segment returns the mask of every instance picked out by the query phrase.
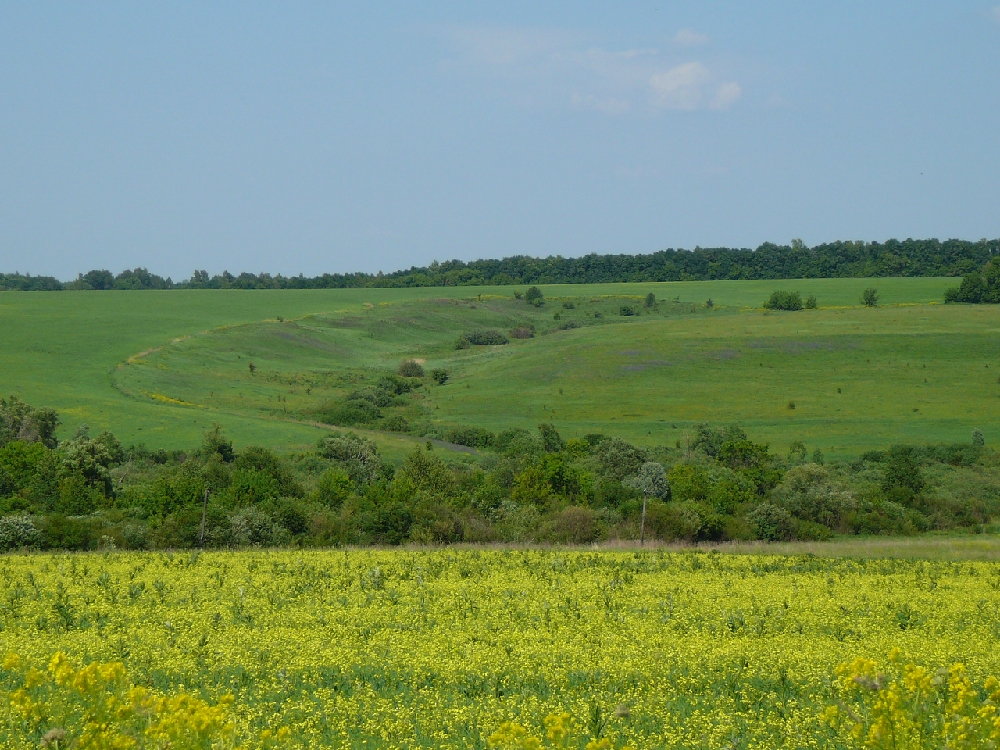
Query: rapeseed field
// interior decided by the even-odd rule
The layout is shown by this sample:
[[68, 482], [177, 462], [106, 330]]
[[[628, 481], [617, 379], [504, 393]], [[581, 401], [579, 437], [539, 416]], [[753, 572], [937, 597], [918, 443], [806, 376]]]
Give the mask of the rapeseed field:
[[258, 551], [168, 554], [18, 555], [0, 557], [0, 747], [125, 747], [576, 748], [713, 748], [996, 747], [1000, 662], [1000, 566], [994, 563], [728, 555], [711, 552], [487, 550]]

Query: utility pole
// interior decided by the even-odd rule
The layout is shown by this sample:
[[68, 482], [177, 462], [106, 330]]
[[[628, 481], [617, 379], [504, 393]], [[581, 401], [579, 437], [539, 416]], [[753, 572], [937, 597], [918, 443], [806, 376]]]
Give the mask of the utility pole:
[[[207, 512], [207, 507], [210, 494], [210, 489], [206, 488], [204, 492], [203, 507], [203, 511], [201, 523], [199, 548], [204, 549], [204, 542], [206, 526]], [[643, 516], [645, 513], [645, 505], [644, 507]]]
[[640, 531], [640, 546], [644, 546], [644, 529], [646, 513], [647, 495], [643, 492], [643, 500], [641, 520]]

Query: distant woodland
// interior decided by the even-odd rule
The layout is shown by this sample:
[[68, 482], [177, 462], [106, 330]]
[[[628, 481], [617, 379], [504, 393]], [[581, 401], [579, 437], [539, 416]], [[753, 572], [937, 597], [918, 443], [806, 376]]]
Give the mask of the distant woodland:
[[739, 279], [771, 279], [918, 276], [965, 276], [978, 273], [1000, 252], [1000, 239], [973, 242], [961, 240], [908, 239], [883, 242], [841, 241], [809, 247], [797, 239], [787, 246], [765, 243], [756, 248], [721, 248], [669, 249], [645, 255], [586, 255], [578, 258], [513, 256], [498, 260], [489, 259], [466, 262], [455, 260], [386, 273], [325, 274], [315, 277], [226, 272], [212, 276], [200, 269], [189, 279], [177, 282], [139, 268], [115, 274], [106, 270], [92, 270], [67, 283], [52, 277], [0, 272], [0, 291], [19, 291], [178, 289], [282, 289], [463, 286], [565, 283], [646, 282]]

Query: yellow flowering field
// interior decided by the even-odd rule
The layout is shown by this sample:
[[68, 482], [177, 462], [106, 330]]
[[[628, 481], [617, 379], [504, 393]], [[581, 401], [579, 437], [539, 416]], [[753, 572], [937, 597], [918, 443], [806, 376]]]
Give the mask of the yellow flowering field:
[[0, 558], [1, 747], [228, 747], [679, 748], [942, 747], [995, 747], [1000, 728], [995, 708], [1000, 670], [1000, 565], [991, 563], [728, 555], [711, 552], [482, 550], [282, 551], [13, 555]]

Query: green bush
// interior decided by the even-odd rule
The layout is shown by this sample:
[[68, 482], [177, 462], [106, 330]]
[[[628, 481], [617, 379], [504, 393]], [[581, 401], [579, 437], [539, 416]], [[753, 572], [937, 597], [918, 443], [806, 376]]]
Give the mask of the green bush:
[[466, 334], [461, 338], [469, 344], [477, 346], [507, 345], [510, 341], [504, 333], [496, 329], [481, 329]]
[[380, 425], [383, 430], [390, 432], [401, 433], [407, 433], [410, 429], [410, 425], [408, 420], [401, 415], [394, 415], [386, 418]]
[[352, 494], [353, 486], [350, 475], [341, 467], [334, 466], [328, 469], [320, 476], [315, 490], [312, 495], [312, 499], [325, 507], [338, 510]]
[[791, 311], [803, 310], [803, 303], [799, 292], [777, 291], [773, 291], [768, 299], [764, 304], [764, 309]]
[[817, 309], [817, 299], [815, 295], [809, 295], [806, 299], [804, 305], [805, 309]]
[[312, 413], [318, 420], [333, 425], [347, 427], [374, 423], [383, 416], [379, 407], [367, 400], [359, 398], [351, 398], [340, 401], [328, 403]]
[[544, 303], [544, 296], [541, 290], [536, 286], [532, 286], [525, 292], [524, 297], [526, 302], [536, 307], [541, 307]]
[[449, 374], [446, 370], [442, 369], [434, 369], [431, 373], [432, 380], [439, 385], [443, 385], [447, 383], [449, 379]]
[[43, 542], [42, 534], [38, 531], [30, 517], [20, 515], [0, 517], [0, 552], [7, 552], [22, 549], [35, 549], [40, 547]]
[[751, 525], [757, 538], [768, 541], [782, 541], [791, 539], [794, 534], [794, 523], [790, 513], [783, 508], [768, 502], [764, 502], [752, 509], [747, 515], [747, 519]]
[[863, 291], [861, 301], [867, 307], [877, 307], [879, 298], [877, 289], [873, 288], [867, 288]]
[[424, 370], [420, 363], [412, 359], [405, 359], [399, 364], [397, 371], [400, 376], [412, 378], [420, 378], [424, 376]]

